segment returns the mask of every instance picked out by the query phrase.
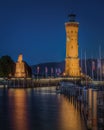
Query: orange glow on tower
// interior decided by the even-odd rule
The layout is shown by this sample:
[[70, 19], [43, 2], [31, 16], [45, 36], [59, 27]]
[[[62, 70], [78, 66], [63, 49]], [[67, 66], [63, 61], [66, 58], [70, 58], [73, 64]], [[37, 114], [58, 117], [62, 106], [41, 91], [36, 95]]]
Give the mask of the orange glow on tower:
[[75, 21], [75, 16], [76, 15], [72, 14], [68, 16], [71, 18], [69, 19], [71, 20], [65, 23], [66, 33], [66, 52], [65, 67], [65, 74], [66, 76], [75, 77], [79, 77], [81, 74], [81, 70], [79, 65], [78, 50], [78, 31], [79, 23]]

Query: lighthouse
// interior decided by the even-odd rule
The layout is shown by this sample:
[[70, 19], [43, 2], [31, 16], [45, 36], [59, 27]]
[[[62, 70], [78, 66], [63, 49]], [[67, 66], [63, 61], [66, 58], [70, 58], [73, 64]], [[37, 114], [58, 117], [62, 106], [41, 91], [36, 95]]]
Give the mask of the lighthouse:
[[80, 77], [81, 73], [80, 65], [79, 64], [78, 49], [78, 33], [79, 23], [75, 21], [76, 15], [74, 14], [70, 14], [69, 17], [69, 21], [65, 23], [66, 35], [66, 52], [65, 67], [65, 75], [71, 77]]

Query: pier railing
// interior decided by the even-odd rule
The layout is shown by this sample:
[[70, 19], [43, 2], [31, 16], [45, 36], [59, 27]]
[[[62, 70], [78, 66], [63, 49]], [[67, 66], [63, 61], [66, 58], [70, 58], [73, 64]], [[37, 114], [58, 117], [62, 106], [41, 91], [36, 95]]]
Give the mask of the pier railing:
[[102, 87], [98, 87], [98, 89], [93, 88], [89, 87], [79, 87], [81, 86], [73, 87], [63, 86], [59, 88], [61, 89], [60, 90], [62, 94], [66, 95], [69, 99], [73, 100], [74, 104], [77, 104], [74, 106], [78, 106], [79, 109], [81, 113], [82, 117], [84, 117], [85, 122], [88, 129], [93, 130], [103, 130], [104, 128], [104, 88]]
[[[10, 78], [12, 79], [4, 78], [0, 78], [0, 85], [2, 85], [6, 87], [14, 87], [12, 88], [21, 87], [27, 87], [25, 88], [30, 87], [47, 86], [51, 86], [55, 85], [56, 86], [62, 81], [68, 81], [72, 82], [76, 84], [80, 84], [80, 85], [84, 86], [86, 85], [86, 81], [85, 80], [81, 80], [80, 78], [64, 77], [58, 77], [56, 78]], [[89, 80], [88, 82], [87, 80], [87, 84], [91, 86], [102, 86], [100, 85], [104, 86], [104, 81], [93, 81]]]

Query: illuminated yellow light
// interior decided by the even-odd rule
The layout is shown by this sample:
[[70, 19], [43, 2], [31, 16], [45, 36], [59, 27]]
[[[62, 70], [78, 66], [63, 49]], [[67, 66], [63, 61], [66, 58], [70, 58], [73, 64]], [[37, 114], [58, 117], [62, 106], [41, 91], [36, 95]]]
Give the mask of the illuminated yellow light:
[[25, 63], [23, 61], [23, 57], [21, 53], [18, 57], [18, 61], [16, 63], [15, 73], [15, 77], [19, 78], [26, 77]]
[[65, 72], [66, 76], [77, 77], [81, 76], [81, 70], [79, 65], [78, 50], [78, 27], [79, 23], [77, 22], [68, 22], [65, 24], [66, 30], [66, 52], [65, 67]]

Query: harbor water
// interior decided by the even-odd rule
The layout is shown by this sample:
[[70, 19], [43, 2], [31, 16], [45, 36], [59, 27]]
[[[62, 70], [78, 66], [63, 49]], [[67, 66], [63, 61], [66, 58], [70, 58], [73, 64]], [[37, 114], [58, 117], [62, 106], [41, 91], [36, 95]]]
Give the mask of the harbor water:
[[5, 88], [0, 88], [0, 130], [86, 130], [86, 125], [85, 127], [84, 119], [74, 101], [69, 99], [69, 98], [61, 94], [57, 94], [56, 91], [56, 87], [38, 87], [36, 88], [31, 89], [33, 88], [22, 89], [18, 88], [14, 89], [10, 88], [10, 89]]

